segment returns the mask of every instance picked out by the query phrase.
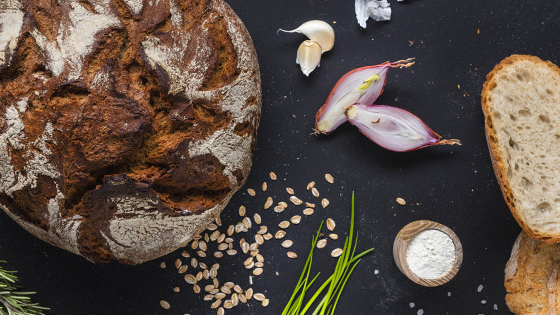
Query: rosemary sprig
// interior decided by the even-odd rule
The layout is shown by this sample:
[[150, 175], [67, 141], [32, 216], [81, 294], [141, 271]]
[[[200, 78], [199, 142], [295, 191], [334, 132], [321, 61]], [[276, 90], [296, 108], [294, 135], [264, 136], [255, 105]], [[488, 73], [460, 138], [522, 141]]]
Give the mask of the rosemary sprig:
[[355, 208], [354, 201], [354, 193], [352, 193], [352, 206], [350, 232], [346, 239], [342, 254], [339, 258], [333, 273], [315, 292], [302, 309], [304, 299], [308, 290], [318, 277], [320, 273], [315, 276], [312, 281], [308, 284], [309, 277], [313, 258], [313, 252], [319, 237], [323, 223], [320, 225], [319, 229], [312, 240], [312, 246], [300, 277], [292, 295], [281, 315], [304, 315], [311, 309], [318, 299], [320, 299], [313, 312], [312, 315], [326, 315], [324, 314], [332, 315], [335, 311], [342, 292], [350, 276], [360, 261], [362, 257], [372, 251], [373, 247], [355, 256], [358, 237], [354, 235], [354, 212]]
[[[33, 292], [21, 291], [21, 287], [14, 284], [19, 280], [15, 275], [16, 271], [7, 271], [0, 267], [0, 315], [45, 315], [44, 311], [48, 310], [50, 309], [38, 305], [37, 303], [32, 303], [29, 295], [36, 294]], [[0, 261], [0, 263], [5, 263], [5, 261]]]

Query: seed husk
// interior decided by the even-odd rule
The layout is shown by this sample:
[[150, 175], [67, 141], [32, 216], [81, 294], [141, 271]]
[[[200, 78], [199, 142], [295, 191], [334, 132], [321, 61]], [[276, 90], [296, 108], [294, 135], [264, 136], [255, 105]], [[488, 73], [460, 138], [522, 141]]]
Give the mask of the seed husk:
[[224, 302], [224, 306], [223, 307], [227, 309], [231, 309], [233, 306], [232, 302], [231, 300], [227, 300]]
[[269, 299], [264, 299], [262, 302], [262, 306], [265, 307], [267, 307], [269, 304]]
[[253, 290], [254, 289], [250, 288], [246, 290], [245, 295], [248, 301], [249, 300], [253, 297]]
[[224, 233], [221, 233], [217, 240], [218, 243], [221, 243], [225, 240], [226, 236]]
[[217, 225], [212, 223], [213, 224], [208, 225], [207, 230], [212, 231], [216, 230], [218, 227]]
[[261, 235], [263, 235], [267, 233], [267, 227], [268, 226], [262, 225], [257, 233]]
[[255, 240], [257, 244], [261, 245], [264, 244], [264, 239], [261, 235], [257, 234], [255, 236]]
[[337, 240], [338, 239], [338, 235], [334, 233], [330, 233], [332, 234], [329, 234], [329, 237], [334, 240]]
[[294, 190], [292, 188], [288, 187], [287, 186], [286, 191], [287, 193], [291, 195], [295, 194], [294, 193]]
[[273, 210], [277, 213], [280, 213], [284, 211], [285, 209], [285, 207], [277, 206], [273, 208], [275, 209]]
[[283, 221], [278, 224], [278, 225], [281, 229], [285, 229], [289, 227], [290, 223], [289, 221]]
[[288, 206], [288, 204], [286, 202], [282, 201], [280, 202], [278, 202], [278, 206], [280, 206], [284, 208], [287, 208]]
[[221, 287], [220, 290], [222, 292], [226, 294], [231, 294], [231, 288], [227, 286], [225, 286], [225, 285]]
[[210, 277], [210, 273], [207, 269], [202, 272], [204, 279], [208, 280]]
[[290, 196], [290, 201], [294, 204], [296, 205], [300, 205], [304, 202], [302, 200], [295, 196]]
[[237, 250], [233, 249], [229, 249], [228, 251], [227, 249], [227, 254], [231, 256], [235, 255], [237, 254]]
[[339, 257], [343, 252], [344, 251], [340, 248], [338, 248], [334, 249], [331, 253], [331, 256], [337, 258], [335, 257]]
[[214, 299], [214, 295], [208, 294], [204, 296], [203, 299], [205, 301], [210, 301]]
[[199, 242], [198, 240], [194, 240], [191, 244], [191, 248], [194, 250], [196, 250], [198, 247]]
[[290, 219], [290, 222], [293, 224], [299, 224], [301, 221], [301, 216], [297, 215], [296, 215], [294, 216]]
[[201, 240], [200, 242], [199, 240], [198, 248], [203, 251], [206, 251], [207, 249], [207, 244], [206, 242]]
[[307, 208], [303, 210], [303, 214], [307, 216], [309, 216], [313, 214], [314, 213], [314, 209], [310, 208]]
[[319, 249], [321, 249], [325, 247], [327, 243], [327, 239], [322, 239], [318, 241], [316, 247]]
[[320, 195], [318, 190], [314, 187], [313, 187], [311, 191], [312, 191], [313, 196], [318, 198]]
[[246, 207], [242, 205], [241, 207], [240, 205], [239, 211], [239, 215], [240, 217], [244, 217], [246, 213]]
[[239, 302], [239, 298], [237, 293], [233, 293], [231, 297], [231, 301], [233, 306], [237, 306]]
[[323, 198], [321, 202], [322, 207], [325, 208], [329, 205], [329, 200], [325, 198]]
[[400, 198], [396, 198], [396, 202], [400, 205], [402, 206], [406, 205], [406, 201], [402, 198], [398, 197]]
[[238, 296], [240, 301], [243, 303], [247, 303], [247, 296], [246, 298], [245, 294], [239, 294]]
[[215, 288], [217, 289], [214, 289], [208, 293], [213, 294], [214, 294], [214, 295], [218, 293], [219, 293], [219, 289]]
[[254, 295], [254, 299], [261, 302], [265, 300], [266, 298], [264, 294], [260, 293], [255, 293]]
[[213, 279], [214, 278], [216, 278], [217, 274], [217, 269], [213, 268], [211, 269], [210, 269], [209, 273], [209, 277]]
[[242, 251], [246, 254], [248, 253], [249, 249], [249, 244], [247, 242], [243, 242], [241, 246]]
[[280, 230], [275, 233], [275, 237], [276, 239], [280, 239], [284, 237], [286, 234], [286, 232], [282, 230]]
[[197, 250], [197, 255], [202, 258], [206, 257], [206, 253], [204, 251], [200, 250], [198, 252]]
[[267, 182], [263, 182], [262, 186], [262, 190], [264, 193], [267, 189]]
[[306, 207], [315, 208], [315, 204], [313, 203], [307, 202], [305, 203]]
[[263, 237], [265, 240], [269, 240], [273, 238], [273, 235], [269, 233], [267, 233], [263, 235]]
[[273, 201], [272, 197], [268, 197], [264, 205], [264, 209], [268, 209], [273, 205]]
[[224, 315], [225, 313], [225, 312], [224, 308], [220, 307], [217, 312], [217, 315]]
[[191, 265], [193, 268], [197, 268], [198, 264], [198, 263], [197, 259], [193, 257], [192, 259], [191, 257]]
[[325, 173], [325, 178], [328, 183], [332, 184], [334, 183], [334, 179], [332, 175], [328, 173], [326, 175]]
[[215, 294], [215, 298], [218, 299], [224, 299], [226, 296], [226, 294], [222, 292], [218, 292], [220, 293]]
[[257, 261], [260, 262], [264, 262], [264, 257], [260, 254], [259, 253], [256, 257]]
[[287, 251], [287, 256], [290, 258], [294, 259], [297, 258], [297, 254], [294, 252], [289, 251], [288, 253]]
[[210, 241], [208, 233], [205, 233], [204, 238], [205, 241], [208, 242]]
[[[210, 236], [210, 240], [212, 241], [216, 241], [220, 235], [220, 231], [214, 231]], [[200, 247], [200, 244], [199, 245]]]
[[203, 272], [199, 271], [196, 276], [196, 280], [199, 281], [201, 281], [203, 277]]
[[256, 191], [254, 189], [250, 188], [248, 188], [247, 191], [250, 196], [254, 196], [256, 195]]
[[262, 223], [262, 219], [260, 215], [257, 213], [254, 214], [254, 218], [253, 218], [255, 223], [257, 224], [261, 224]]
[[252, 224], [250, 218], [246, 217], [242, 220], [242, 222], [243, 224], [246, 229], [250, 229], [252, 226]]
[[160, 268], [163, 269], [167, 268], [166, 267], [166, 263], [162, 261], [160, 264]]
[[199, 285], [195, 284], [194, 286], [193, 284], [193, 289], [194, 293], [198, 294], [199, 293], [201, 292], [201, 289]]
[[188, 252], [184, 251], [181, 253], [181, 257], [182, 256], [186, 258], [189, 258], [190, 256], [190, 254]]
[[240, 233], [244, 228], [243, 224], [239, 223], [235, 226], [235, 231], [236, 233]]
[[286, 248], [290, 248], [293, 244], [293, 241], [289, 240], [286, 240], [281, 243], [282, 247]]
[[212, 282], [213, 282], [214, 287], [218, 287], [219, 285], [219, 280], [215, 278]]
[[214, 309], [218, 308], [221, 304], [222, 300], [221, 299], [217, 299], [216, 301], [211, 304], [211, 308]]
[[252, 261], [253, 263], [253, 257], [249, 257], [244, 261], [244, 265], [246, 266], [250, 264]]
[[215, 220], [216, 224], [216, 225], [221, 226], [222, 226], [221, 218], [221, 214], [219, 214], [216, 218]]
[[254, 266], [254, 261], [251, 261], [249, 264], [245, 265], [245, 268], [248, 269], [252, 269]]
[[231, 289], [232, 288], [235, 286], [233, 282], [229, 281], [225, 283], [224, 282], [224, 286]]
[[262, 262], [256, 262], [255, 265], [255, 267], [259, 268], [263, 268], [264, 267], [264, 263]]
[[214, 252], [214, 257], [218, 258], [222, 258], [223, 256], [223, 252], [219, 251], [215, 251], [217, 252]]
[[306, 187], [308, 191], [312, 189], [315, 185], [315, 182], [314, 181], [310, 181], [312, 182], [308, 183], [307, 187]]
[[182, 274], [186, 272], [188, 268], [188, 265], [183, 265], [179, 268], [178, 273], [181, 274]]
[[239, 294], [243, 293], [243, 292], [242, 288], [238, 285], [234, 285], [233, 289], [234, 289], [235, 292]]
[[162, 300], [161, 299], [160, 304], [162, 308], [167, 310], [170, 309], [170, 305], [169, 302], [165, 301], [166, 300]]
[[258, 276], [262, 274], [263, 270], [262, 268], [255, 268], [253, 271], [253, 275]]
[[178, 269], [181, 267], [182, 263], [182, 262], [178, 257], [175, 262], [175, 266], [177, 270]]
[[235, 227], [234, 225], [230, 225], [228, 228], [227, 233], [230, 236], [232, 236], [235, 231]]
[[270, 172], [269, 175], [272, 180], [277, 180], [277, 176], [274, 172]]
[[326, 222], [327, 229], [331, 231], [333, 231], [335, 229], [336, 225], [333, 219], [329, 218], [328, 218]]
[[226, 243], [220, 243], [218, 246], [218, 250], [222, 251], [228, 249], [228, 244]]

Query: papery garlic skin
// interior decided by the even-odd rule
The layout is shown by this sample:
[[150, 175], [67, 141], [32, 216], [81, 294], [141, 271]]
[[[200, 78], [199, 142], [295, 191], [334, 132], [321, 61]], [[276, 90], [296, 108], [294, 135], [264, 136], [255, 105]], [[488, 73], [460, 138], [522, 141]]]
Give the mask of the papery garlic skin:
[[386, 81], [388, 70], [394, 67], [408, 67], [414, 63], [411, 58], [391, 63], [387, 62], [379, 65], [364, 67], [353, 70], [344, 75], [336, 84], [329, 95], [325, 103], [316, 114], [316, 120], [315, 133], [328, 134], [347, 121], [345, 113], [346, 109], [354, 103], [373, 104], [382, 92]]
[[334, 47], [335, 37], [334, 29], [327, 23], [323, 21], [319, 20], [312, 20], [302, 24], [297, 28], [293, 30], [287, 30], [279, 29], [279, 31], [290, 33], [294, 33], [294, 32], [303, 34], [313, 41], [317, 42], [320, 47], [322, 52], [330, 51]]
[[299, 64], [304, 75], [309, 76], [309, 74], [319, 66], [321, 58], [321, 48], [317, 42], [310, 40], [306, 40], [300, 45], [298, 49], [296, 63]]
[[400, 152], [409, 151], [435, 145], [451, 145], [456, 144], [461, 145], [460, 141], [455, 139], [446, 140], [442, 140], [440, 136], [431, 129], [419, 118], [406, 110], [394, 107], [382, 105], [371, 105], [355, 104], [348, 108], [346, 114], [350, 123], [359, 128], [362, 133], [371, 140], [381, 146], [389, 150]]

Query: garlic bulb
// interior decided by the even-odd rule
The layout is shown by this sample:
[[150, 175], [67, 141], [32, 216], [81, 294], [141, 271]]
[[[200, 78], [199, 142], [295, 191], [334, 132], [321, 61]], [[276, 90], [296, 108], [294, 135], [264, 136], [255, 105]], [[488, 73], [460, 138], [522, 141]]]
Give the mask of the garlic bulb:
[[307, 76], [320, 64], [321, 54], [321, 49], [320, 45], [316, 42], [311, 40], [305, 40], [299, 47], [297, 53], [297, 57], [296, 61], [300, 66], [303, 73]]
[[334, 45], [335, 36], [333, 28], [327, 23], [323, 21], [319, 20], [312, 20], [302, 24], [297, 28], [293, 30], [287, 30], [279, 29], [279, 31], [290, 33], [298, 33], [303, 34], [313, 41], [317, 42], [321, 48], [321, 52], [325, 52], [331, 50]]

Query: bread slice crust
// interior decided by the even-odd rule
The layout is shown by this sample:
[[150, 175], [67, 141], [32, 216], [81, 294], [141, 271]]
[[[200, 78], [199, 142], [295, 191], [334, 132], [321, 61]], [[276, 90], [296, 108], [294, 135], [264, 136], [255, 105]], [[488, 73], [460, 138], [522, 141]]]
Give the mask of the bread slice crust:
[[555, 72], [560, 76], [560, 68], [550, 61], [544, 61], [536, 56], [515, 54], [506, 58], [499, 63], [494, 68], [486, 77], [481, 94], [481, 104], [485, 119], [485, 132], [494, 171], [506, 202], [513, 216], [524, 231], [531, 237], [549, 244], [560, 242], [560, 234], [548, 234], [540, 233], [531, 229], [527, 223], [523, 221], [516, 205], [511, 186], [506, 175], [507, 166], [496, 140], [497, 136], [496, 130], [493, 128], [489, 97], [491, 92], [491, 86], [495, 84], [496, 77], [500, 74], [502, 70], [514, 64], [519, 61], [527, 61], [536, 63], [546, 67]]

